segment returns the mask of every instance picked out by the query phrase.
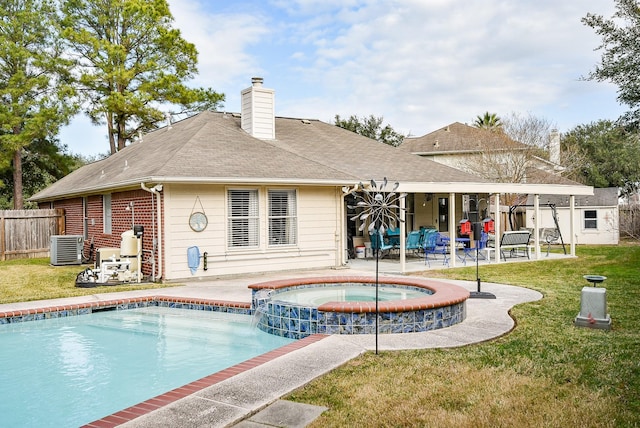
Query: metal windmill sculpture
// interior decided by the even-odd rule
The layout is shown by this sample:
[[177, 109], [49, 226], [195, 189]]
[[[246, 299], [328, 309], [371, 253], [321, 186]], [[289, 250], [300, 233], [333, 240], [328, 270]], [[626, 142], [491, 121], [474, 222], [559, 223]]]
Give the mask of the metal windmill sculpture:
[[399, 184], [395, 182], [391, 191], [385, 190], [389, 180], [385, 177], [380, 185], [373, 179], [366, 186], [361, 182], [351, 188], [344, 188], [345, 193], [354, 195], [355, 205], [348, 205], [348, 209], [361, 209], [362, 211], [351, 218], [352, 222], [358, 219], [362, 222], [358, 230], [363, 231], [368, 223], [368, 231], [374, 238], [377, 244], [374, 248], [374, 252], [376, 260], [375, 299], [375, 351], [378, 355], [378, 333], [379, 303], [379, 258], [382, 236], [389, 227], [403, 221], [401, 211], [400, 200], [406, 197], [406, 193], [396, 194]]

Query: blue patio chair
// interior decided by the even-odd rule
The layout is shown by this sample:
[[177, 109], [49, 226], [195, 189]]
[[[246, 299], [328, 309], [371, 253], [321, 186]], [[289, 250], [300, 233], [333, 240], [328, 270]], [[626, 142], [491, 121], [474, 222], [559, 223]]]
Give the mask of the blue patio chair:
[[434, 231], [435, 232], [430, 232], [425, 235], [424, 245], [425, 259], [425, 263], [430, 267], [429, 259], [429, 255], [432, 254], [437, 261], [437, 254], [443, 254], [443, 265], [448, 265], [448, 247], [445, 241], [439, 233]]
[[371, 246], [375, 256], [376, 251], [380, 251], [379, 256], [381, 258], [388, 254], [390, 250], [394, 249], [394, 245], [385, 242], [382, 234], [379, 230], [374, 232], [370, 232]]
[[487, 258], [485, 254], [485, 251], [487, 247], [488, 237], [489, 236], [486, 232], [482, 231], [481, 234], [481, 240], [477, 242], [477, 251], [478, 249], [477, 255], [479, 259], [481, 259], [486, 260]]
[[420, 248], [422, 249], [424, 248], [425, 238], [427, 234], [432, 233], [437, 233], [437, 229], [430, 227], [421, 227], [420, 230]]
[[407, 251], [411, 251], [417, 254], [420, 249], [422, 248], [420, 243], [421, 239], [421, 232], [419, 231], [411, 231], [408, 236], [406, 242], [406, 249]]
[[387, 229], [386, 234], [388, 238], [388, 243], [397, 247], [399, 246], [400, 242], [400, 231], [399, 227], [391, 227]]

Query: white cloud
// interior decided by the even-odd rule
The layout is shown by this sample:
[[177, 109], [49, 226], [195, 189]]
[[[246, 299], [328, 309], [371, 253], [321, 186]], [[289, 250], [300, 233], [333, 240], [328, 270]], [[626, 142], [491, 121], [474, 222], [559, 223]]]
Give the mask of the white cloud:
[[204, 2], [186, 0], [170, 0], [170, 7], [175, 20], [174, 27], [180, 29], [184, 39], [196, 45], [199, 53], [198, 62], [199, 74], [194, 83], [200, 86], [225, 87], [232, 83], [237, 83], [238, 76], [245, 75], [250, 72], [264, 72], [254, 56], [249, 54], [248, 50], [250, 46], [258, 43], [270, 30], [267, 24], [268, 18], [260, 13], [234, 12], [216, 13], [207, 9]]
[[385, 122], [402, 132], [420, 135], [455, 121], [468, 122], [486, 110], [504, 115], [513, 112], [529, 112], [559, 124], [561, 130], [602, 118], [615, 118], [624, 110], [615, 103], [615, 87], [603, 83], [579, 81], [598, 61], [601, 53], [593, 51], [601, 40], [579, 20], [589, 12], [610, 16], [615, 12], [612, 2], [585, 0], [578, 2], [558, 2], [554, 0], [488, 0], [469, 2], [454, 0], [241, 0], [225, 3], [202, 0], [170, 0], [171, 10], [185, 39], [196, 44], [199, 51], [199, 75], [194, 84], [211, 87], [227, 95], [225, 110], [239, 111], [239, 91], [249, 85], [251, 76], [265, 76], [265, 86], [276, 89], [277, 115], [316, 118], [331, 122], [335, 115], [384, 116]]
[[[302, 69], [307, 80], [319, 82], [324, 98], [314, 94], [313, 103], [301, 101], [297, 104], [304, 110], [312, 105], [323, 110], [324, 117], [336, 114], [382, 115], [395, 127], [428, 132], [453, 120], [466, 121], [487, 110], [503, 114], [513, 111], [543, 111], [548, 104], [561, 103], [577, 89], [575, 83], [599, 58], [592, 50], [598, 43], [597, 37], [579, 21], [589, 11], [611, 15], [612, 6], [603, 7], [598, 1], [580, 2], [523, 1], [519, 2], [490, 1], [476, 2], [441, 1], [437, 3], [374, 2], [356, 9], [334, 8], [334, 28], [339, 21], [339, 30], [312, 27], [314, 32], [323, 35], [314, 42], [315, 49], [308, 57], [315, 58]], [[581, 90], [591, 90], [595, 85], [582, 85]]]

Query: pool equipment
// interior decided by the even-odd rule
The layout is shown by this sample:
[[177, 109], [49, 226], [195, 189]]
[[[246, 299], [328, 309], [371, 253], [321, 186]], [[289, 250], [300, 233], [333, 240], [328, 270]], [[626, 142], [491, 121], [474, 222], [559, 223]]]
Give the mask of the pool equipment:
[[76, 286], [86, 288], [101, 285], [115, 285], [134, 282], [140, 283], [142, 279], [141, 265], [143, 226], [135, 225], [132, 230], [128, 230], [121, 234], [121, 243], [119, 248], [115, 247], [105, 247], [97, 249], [95, 264], [93, 268], [88, 268], [78, 274], [76, 278]]

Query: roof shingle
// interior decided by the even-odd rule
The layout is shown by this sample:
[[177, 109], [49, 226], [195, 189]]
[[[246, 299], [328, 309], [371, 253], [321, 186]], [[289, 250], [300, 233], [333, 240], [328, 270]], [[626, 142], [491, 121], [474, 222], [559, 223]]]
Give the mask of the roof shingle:
[[86, 194], [131, 186], [141, 182], [190, 180], [247, 182], [256, 181], [288, 181], [302, 184], [315, 182], [338, 183], [350, 183], [386, 177], [393, 181], [426, 182], [483, 182], [484, 180], [456, 169], [408, 153], [321, 121], [276, 117], [276, 140], [262, 140], [254, 138], [241, 129], [239, 115], [207, 111], [175, 123], [169, 128], [162, 128], [146, 134], [141, 141], [136, 142], [108, 158], [84, 166], [33, 196], [31, 200], [40, 201], [73, 195]]

